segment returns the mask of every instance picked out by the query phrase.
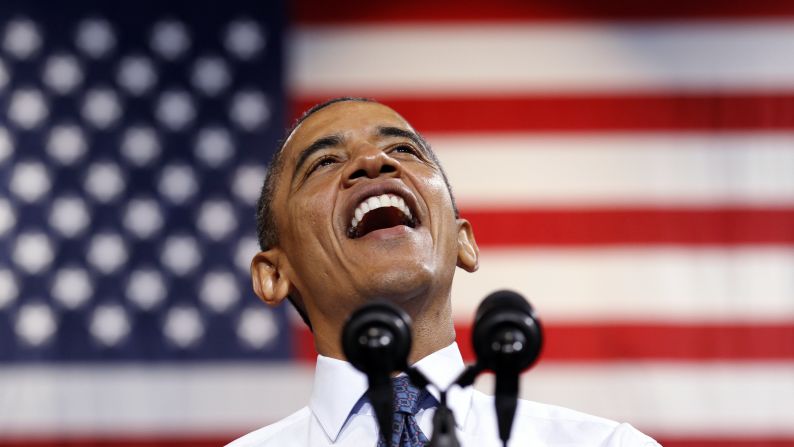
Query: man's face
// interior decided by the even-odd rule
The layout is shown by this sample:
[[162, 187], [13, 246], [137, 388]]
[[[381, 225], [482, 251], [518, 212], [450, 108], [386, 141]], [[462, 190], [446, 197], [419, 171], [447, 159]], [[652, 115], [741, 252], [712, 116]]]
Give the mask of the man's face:
[[409, 124], [390, 108], [376, 103], [347, 101], [334, 104], [317, 112], [302, 123], [293, 133], [284, 147], [284, 169], [277, 185], [273, 205], [279, 237], [279, 248], [288, 261], [281, 268], [289, 277], [293, 292], [302, 300], [313, 322], [320, 316], [333, 319], [345, 318], [353, 308], [374, 297], [404, 303], [418, 296], [448, 296], [454, 270], [458, 260], [460, 231], [465, 221], [455, 219], [451, 198], [440, 169], [421, 145]]

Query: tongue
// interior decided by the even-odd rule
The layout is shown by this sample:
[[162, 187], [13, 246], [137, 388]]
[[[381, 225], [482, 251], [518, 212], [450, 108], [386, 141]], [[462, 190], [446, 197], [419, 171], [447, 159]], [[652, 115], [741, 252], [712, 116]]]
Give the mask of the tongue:
[[402, 211], [395, 207], [383, 207], [369, 212], [363, 216], [362, 220], [358, 225], [355, 231], [355, 237], [360, 237], [377, 230], [403, 225], [410, 225], [410, 223]]

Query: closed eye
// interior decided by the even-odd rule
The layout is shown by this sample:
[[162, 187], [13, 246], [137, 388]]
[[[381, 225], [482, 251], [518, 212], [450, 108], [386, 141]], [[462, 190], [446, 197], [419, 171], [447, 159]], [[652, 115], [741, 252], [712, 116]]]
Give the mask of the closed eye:
[[309, 175], [310, 174], [320, 168], [328, 166], [333, 164], [338, 161], [335, 156], [327, 155], [319, 158], [312, 164], [308, 171]]

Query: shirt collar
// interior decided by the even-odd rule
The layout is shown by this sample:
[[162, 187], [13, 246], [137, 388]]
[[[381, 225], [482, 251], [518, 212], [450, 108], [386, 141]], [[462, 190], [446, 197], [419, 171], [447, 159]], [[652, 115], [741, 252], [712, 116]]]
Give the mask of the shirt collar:
[[313, 389], [309, 405], [311, 410], [317, 418], [326, 434], [334, 443], [352, 408], [366, 391], [368, 387], [367, 377], [349, 363], [345, 361], [318, 355], [315, 372]]
[[[313, 389], [309, 404], [310, 408], [331, 441], [335, 442], [352, 409], [369, 387], [366, 376], [357, 370], [349, 362], [318, 355], [314, 379]], [[454, 381], [465, 367], [457, 343], [452, 344], [423, 358], [414, 365], [418, 369], [433, 383], [445, 388]], [[454, 413], [459, 427], [463, 427], [468, 416], [472, 397], [472, 387], [462, 389], [456, 386], [448, 392], [447, 403]], [[440, 399], [438, 391], [432, 385], [428, 391], [438, 400]]]
[[[437, 385], [443, 389], [447, 389], [458, 377], [464, 369], [465, 365], [457, 343], [453, 342], [452, 344], [425, 357], [413, 365], [425, 375], [433, 384]], [[469, 413], [473, 392], [471, 386], [464, 389], [454, 385], [447, 393], [447, 405], [454, 413], [458, 428], [464, 428]], [[427, 388], [437, 401], [440, 401], [440, 393], [433, 385]]]

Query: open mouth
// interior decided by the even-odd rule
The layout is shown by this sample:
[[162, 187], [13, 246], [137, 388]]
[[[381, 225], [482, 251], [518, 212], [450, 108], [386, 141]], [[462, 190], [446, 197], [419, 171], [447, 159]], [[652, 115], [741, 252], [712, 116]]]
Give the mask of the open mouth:
[[369, 197], [361, 202], [355, 210], [348, 229], [348, 237], [355, 239], [362, 237], [374, 231], [404, 225], [411, 228], [416, 228], [417, 221], [403, 198], [394, 194], [383, 194]]

